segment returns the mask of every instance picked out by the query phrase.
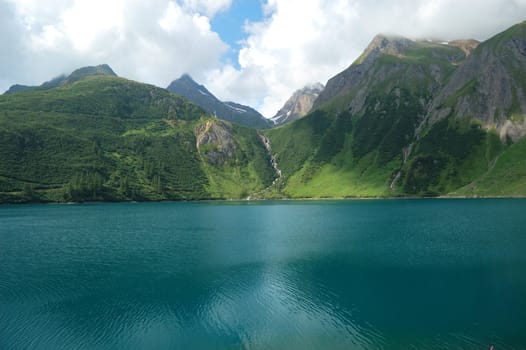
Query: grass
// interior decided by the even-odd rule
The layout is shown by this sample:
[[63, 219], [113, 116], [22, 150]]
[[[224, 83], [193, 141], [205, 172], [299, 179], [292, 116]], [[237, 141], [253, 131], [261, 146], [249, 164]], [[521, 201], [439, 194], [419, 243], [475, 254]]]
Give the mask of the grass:
[[137, 200], [166, 200], [224, 198], [241, 198], [247, 193], [260, 190], [271, 182], [273, 170], [269, 163], [266, 151], [254, 130], [233, 126], [233, 136], [240, 146], [227, 166], [221, 167], [208, 164], [197, 150], [195, 131], [198, 126], [213, 118], [197, 107], [165, 90], [115, 77], [97, 76], [85, 78], [71, 84], [45, 90], [34, 90], [0, 96], [0, 202], [48, 201]]
[[[187, 101], [163, 89], [110, 76], [90, 76], [55, 88], [26, 91], [0, 96], [0, 202], [47, 201], [203, 199], [237, 199], [260, 193], [271, 184], [276, 176], [268, 154], [255, 130], [217, 120]], [[363, 75], [359, 83], [339, 93], [321, 107], [298, 121], [263, 132], [270, 140], [282, 177], [277, 184], [260, 195], [265, 197], [318, 198], [463, 195], [526, 195], [526, 140], [502, 143], [495, 130], [485, 130], [476, 119], [458, 119], [453, 109], [447, 118], [428, 123], [423, 133], [415, 136], [415, 129], [425, 119], [427, 107], [434, 95], [450, 78], [463, 54], [460, 49], [437, 44], [416, 43], [399, 56], [381, 55]], [[502, 43], [511, 38], [526, 35], [524, 22], [480, 45], [469, 58], [473, 59], [486, 47], [508, 50]], [[511, 107], [500, 106], [495, 114], [503, 113], [514, 122], [523, 122], [518, 93], [526, 84], [520, 81], [513, 86]], [[476, 93], [480, 87], [476, 78], [468, 82], [445, 102], [445, 107], [452, 107], [463, 97]], [[216, 134], [198, 147], [197, 136], [211, 122], [216, 128]], [[521, 66], [515, 65], [516, 77], [524, 76]], [[413, 150], [405, 161], [403, 151], [410, 146]], [[395, 191], [389, 187], [393, 179], [397, 179]]]
[[522, 196], [526, 195], [526, 159], [524, 156], [526, 153], [526, 138], [521, 140], [507, 148], [499, 155], [494, 159], [494, 163], [490, 164], [486, 172], [474, 181], [454, 192], [453, 195], [468, 196]]
[[[495, 131], [485, 129], [474, 119], [457, 119], [453, 113], [441, 121], [429, 125], [418, 140], [414, 134], [415, 128], [424, 119], [425, 107], [438, 87], [446, 83], [458, 64], [466, 57], [459, 48], [430, 43], [416, 43], [400, 56], [381, 55], [373, 64], [360, 83], [349, 90], [338, 94], [319, 109], [295, 123], [267, 132], [283, 173], [283, 180], [278, 190], [283, 196], [295, 198], [412, 196], [436, 196], [456, 193], [469, 184], [477, 184], [483, 179], [494, 179], [487, 170], [496, 164], [492, 172], [498, 171], [509, 156]], [[510, 176], [499, 180], [502, 184], [506, 181], [513, 183], [503, 188], [511, 187], [519, 194], [526, 194], [521, 183], [525, 181], [521, 174], [521, 165], [513, 167], [510, 160], [504, 166], [514, 170]], [[478, 80], [472, 80], [463, 86], [446, 104], [454, 104], [459, 98], [477, 91]], [[360, 110], [355, 110], [357, 97], [363, 90], [367, 92], [363, 106]], [[404, 165], [402, 150], [412, 145], [412, 152]], [[390, 189], [391, 182], [398, 175], [395, 190]], [[512, 114], [511, 119], [521, 122], [521, 115]], [[439, 78], [432, 70], [431, 66], [440, 68]]]

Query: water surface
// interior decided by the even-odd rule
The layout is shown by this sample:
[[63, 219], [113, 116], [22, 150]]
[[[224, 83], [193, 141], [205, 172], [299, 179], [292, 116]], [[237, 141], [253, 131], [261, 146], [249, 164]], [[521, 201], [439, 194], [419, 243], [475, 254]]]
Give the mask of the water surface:
[[0, 349], [484, 349], [526, 349], [526, 200], [418, 200], [153, 203], [2, 206], [0, 210]]

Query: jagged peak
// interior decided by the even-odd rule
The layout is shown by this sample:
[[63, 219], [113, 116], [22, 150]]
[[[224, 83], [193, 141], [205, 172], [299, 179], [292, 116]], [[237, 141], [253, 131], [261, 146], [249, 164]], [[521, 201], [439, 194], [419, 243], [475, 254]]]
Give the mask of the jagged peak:
[[209, 92], [204, 85], [200, 84], [194, 79], [193, 79], [191, 75], [187, 73], [183, 73], [179, 78], [173, 81], [170, 85], [174, 85], [177, 84], [187, 86], [191, 86], [198, 89], [205, 90], [208, 94]]
[[276, 125], [280, 125], [286, 123], [291, 122], [304, 116], [311, 110], [314, 102], [324, 88], [324, 84], [318, 83], [309, 84], [302, 88], [295, 91], [290, 98], [286, 101], [284, 105], [270, 120]]
[[405, 37], [395, 35], [377, 34], [373, 39], [359, 58], [354, 62], [357, 64], [363, 63], [367, 60], [375, 59], [381, 54], [387, 54], [397, 56], [402, 55], [404, 51], [415, 42]]
[[195, 81], [191, 76], [189, 73], [184, 73], [176, 80], [184, 81], [188, 81], [195, 82]]
[[292, 97], [300, 95], [311, 94], [318, 94], [324, 89], [324, 85], [322, 83], [316, 82], [318, 83], [311, 83], [306, 85], [302, 88], [296, 90], [292, 95]]
[[200, 84], [193, 79], [188, 73], [184, 73], [177, 79], [171, 82], [167, 89], [171, 91], [177, 86], [188, 89], [189, 88], [197, 91], [203, 95], [207, 95], [211, 98], [216, 99], [216, 98], [205, 86]]
[[311, 93], [317, 93], [321, 92], [322, 89], [323, 91], [324, 86], [322, 83], [318, 82], [314, 83], [312, 83], [307, 85], [301, 89], [300, 89], [295, 92]]

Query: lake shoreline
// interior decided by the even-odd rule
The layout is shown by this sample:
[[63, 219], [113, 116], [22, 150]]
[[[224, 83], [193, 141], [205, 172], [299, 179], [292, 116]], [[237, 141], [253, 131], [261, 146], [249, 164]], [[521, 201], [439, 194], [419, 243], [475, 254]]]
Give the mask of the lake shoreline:
[[456, 199], [460, 200], [467, 199], [526, 199], [526, 196], [516, 195], [518, 196], [438, 196], [434, 197], [418, 196], [375, 197], [325, 197], [281, 198], [236, 199], [196, 199], [174, 200], [157, 200], [135, 201], [83, 201], [65, 202], [43, 201], [31, 201], [9, 202], [0, 202], [0, 206], [17, 205], [36, 205], [40, 204], [67, 205], [90, 204], [123, 203], [154, 203], [205, 202], [252, 202], [289, 201], [296, 201], [300, 202], [305, 201], [317, 201], [321, 202], [328, 201], [363, 201], [386, 200], [406, 200], [425, 199], [430, 200], [435, 199], [439, 200], [450, 199]]

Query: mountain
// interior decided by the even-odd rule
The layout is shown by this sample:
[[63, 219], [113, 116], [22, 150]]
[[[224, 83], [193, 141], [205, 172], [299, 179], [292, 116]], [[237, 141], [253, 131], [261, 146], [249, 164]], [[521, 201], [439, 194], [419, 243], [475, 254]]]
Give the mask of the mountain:
[[252, 108], [231, 102], [223, 102], [218, 99], [202, 85], [197, 84], [189, 75], [185, 74], [178, 79], [174, 81], [167, 87], [168, 91], [175, 93], [187, 99], [205, 110], [221, 119], [254, 128], [263, 129], [271, 127], [271, 123], [258, 112]]
[[38, 89], [47, 89], [63, 85], [70, 84], [83, 78], [89, 76], [98, 76], [102, 75], [111, 76], [117, 76], [111, 68], [106, 64], [101, 64], [103, 65], [85, 67], [78, 69], [73, 72], [68, 76], [62, 75], [51, 80], [46, 82], [39, 86], [31, 86], [21, 85], [17, 84], [10, 87], [4, 94], [9, 94], [21, 91], [33, 90]]
[[526, 124], [524, 117], [526, 110], [526, 22], [523, 22], [481, 44], [455, 73], [433, 101], [429, 111], [431, 121], [438, 120], [452, 113], [457, 119], [465, 119], [475, 116], [482, 124], [485, 129], [495, 129], [502, 140], [509, 138], [514, 142], [526, 135]]
[[93, 74], [92, 68], [85, 68], [67, 77], [56, 87], [23, 91], [0, 96], [0, 202], [50, 201], [55, 202], [68, 201], [177, 200], [182, 199], [243, 198], [270, 185], [276, 175], [270, 163], [270, 157], [256, 130], [217, 119], [188, 101], [163, 89], [117, 77], [110, 74]]
[[275, 190], [275, 195], [290, 197], [317, 197], [479, 195], [526, 195], [526, 141], [523, 137], [526, 133], [526, 21], [480, 44], [472, 40], [461, 40], [448, 43], [412, 40], [400, 37], [380, 35], [376, 36], [360, 57], [348, 68], [329, 80], [314, 104], [312, 112], [294, 123], [266, 132], [282, 173], [280, 184]]
[[324, 87], [321, 83], [311, 85], [307, 86], [302, 89], [296, 91], [276, 114], [275, 116], [271, 118], [275, 125], [280, 125], [292, 122], [306, 115], [311, 109], [314, 102], [321, 92]]
[[[410, 40], [404, 37], [377, 35], [359, 58], [346, 69], [329, 80], [306, 116], [276, 128], [260, 131], [214, 117], [212, 113], [167, 90], [117, 77], [105, 68], [88, 67], [37, 87], [0, 96], [0, 202], [114, 200], [163, 200], [237, 198], [316, 198], [446, 196], [526, 196], [526, 21], [480, 43], [470, 39], [447, 42]], [[239, 113], [229, 115], [242, 118], [249, 113], [248, 107], [219, 101], [203, 87], [184, 76], [173, 85], [216, 105], [209, 107], [218, 114], [219, 107]]]

